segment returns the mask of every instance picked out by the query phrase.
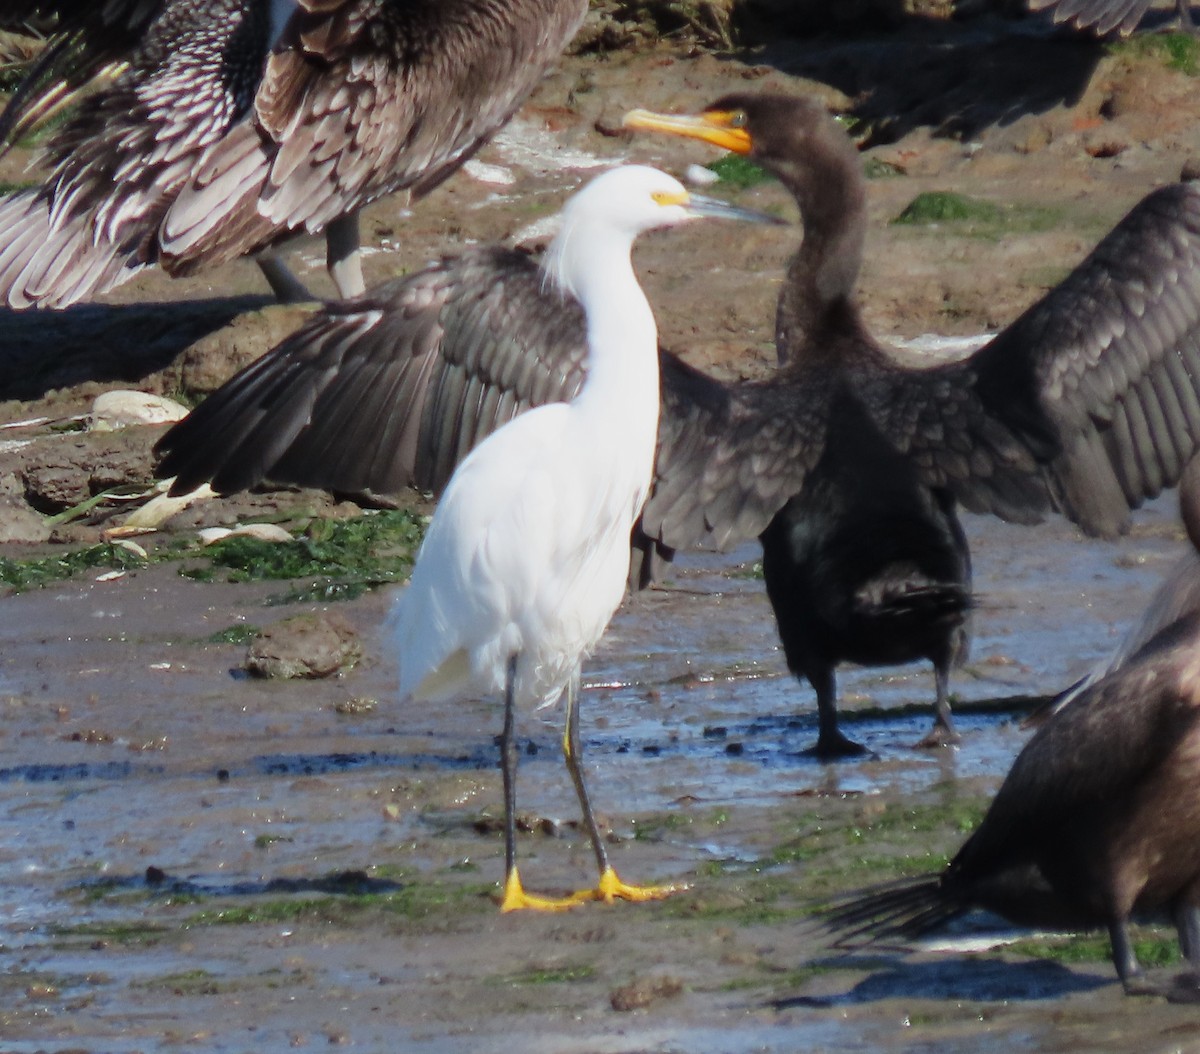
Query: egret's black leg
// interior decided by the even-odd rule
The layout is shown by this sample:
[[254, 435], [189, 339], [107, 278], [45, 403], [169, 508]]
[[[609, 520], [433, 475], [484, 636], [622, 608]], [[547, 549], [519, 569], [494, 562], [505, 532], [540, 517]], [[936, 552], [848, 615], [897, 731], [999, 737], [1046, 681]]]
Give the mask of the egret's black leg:
[[662, 898], [685, 887], [675, 885], [655, 886], [634, 886], [623, 882], [610, 864], [605, 843], [593, 813], [582, 770], [582, 749], [579, 728], [578, 692], [580, 676], [577, 669], [566, 689], [566, 724], [563, 739], [564, 758], [579, 801], [585, 828], [591, 841], [600, 876], [596, 889], [581, 891], [575, 895], [581, 899], [596, 899], [611, 902], [615, 899], [642, 901]]
[[506, 668], [504, 724], [500, 744], [500, 760], [503, 780], [505, 825], [505, 887], [500, 909], [505, 912], [526, 909], [558, 911], [571, 907], [578, 902], [575, 898], [555, 899], [542, 898], [526, 893], [522, 885], [516, 862], [516, 777], [518, 762], [518, 749], [515, 731], [515, 701], [514, 694], [518, 656], [514, 655], [509, 660]]

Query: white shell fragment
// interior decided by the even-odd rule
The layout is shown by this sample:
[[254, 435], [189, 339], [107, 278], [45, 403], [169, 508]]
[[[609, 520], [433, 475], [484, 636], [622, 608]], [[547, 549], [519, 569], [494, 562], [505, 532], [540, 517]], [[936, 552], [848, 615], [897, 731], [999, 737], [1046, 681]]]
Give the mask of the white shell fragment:
[[106, 537], [111, 538], [140, 533], [156, 529], [165, 521], [195, 501], [215, 497], [215, 493], [207, 483], [186, 494], [171, 497], [166, 492], [174, 478], [160, 481], [158, 488], [162, 491], [143, 506], [135, 510], [127, 517], [123, 525], [106, 532]]
[[199, 531], [198, 535], [203, 545], [210, 545], [229, 537], [244, 536], [267, 542], [289, 542], [294, 540], [290, 533], [276, 524], [264, 523], [253, 523], [237, 526], [233, 528], [217, 527], [206, 528]]

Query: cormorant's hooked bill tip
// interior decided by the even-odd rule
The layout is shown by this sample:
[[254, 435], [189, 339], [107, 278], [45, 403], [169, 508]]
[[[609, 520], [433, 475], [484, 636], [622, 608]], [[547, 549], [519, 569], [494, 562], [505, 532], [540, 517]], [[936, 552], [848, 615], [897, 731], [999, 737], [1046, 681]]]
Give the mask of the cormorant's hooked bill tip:
[[624, 127], [637, 130], [662, 132], [701, 140], [739, 154], [748, 154], [753, 146], [751, 137], [745, 126], [745, 115], [739, 110], [728, 111], [712, 110], [693, 115], [681, 115], [663, 114], [640, 109], [627, 112], [622, 121]]

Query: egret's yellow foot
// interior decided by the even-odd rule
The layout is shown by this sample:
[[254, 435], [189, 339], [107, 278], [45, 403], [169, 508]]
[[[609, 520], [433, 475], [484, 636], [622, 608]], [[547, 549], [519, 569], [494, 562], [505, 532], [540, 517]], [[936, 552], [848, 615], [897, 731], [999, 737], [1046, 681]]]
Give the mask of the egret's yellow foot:
[[656, 886], [637, 886], [628, 884], [621, 880], [613, 868], [609, 867], [601, 874], [597, 887], [589, 894], [593, 899], [611, 903], [617, 899], [639, 902], [662, 899], [687, 888], [685, 884], [672, 884]]
[[584, 899], [577, 894], [562, 898], [547, 898], [529, 894], [524, 890], [517, 870], [515, 868], [507, 875], [504, 894], [501, 904], [501, 912], [509, 912], [519, 910], [564, 911], [576, 906]]

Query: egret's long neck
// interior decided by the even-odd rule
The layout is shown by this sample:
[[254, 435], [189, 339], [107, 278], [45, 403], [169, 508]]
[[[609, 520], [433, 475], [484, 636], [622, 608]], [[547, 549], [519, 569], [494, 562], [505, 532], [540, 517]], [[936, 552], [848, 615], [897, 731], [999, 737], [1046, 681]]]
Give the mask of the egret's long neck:
[[575, 402], [580, 412], [617, 416], [617, 427], [634, 432], [653, 449], [659, 405], [659, 381], [656, 326], [652, 310], [638, 282], [631, 263], [632, 235], [601, 224], [576, 223], [558, 237], [548, 252], [545, 267], [552, 280], [579, 299], [586, 313], [589, 350], [587, 379]]

